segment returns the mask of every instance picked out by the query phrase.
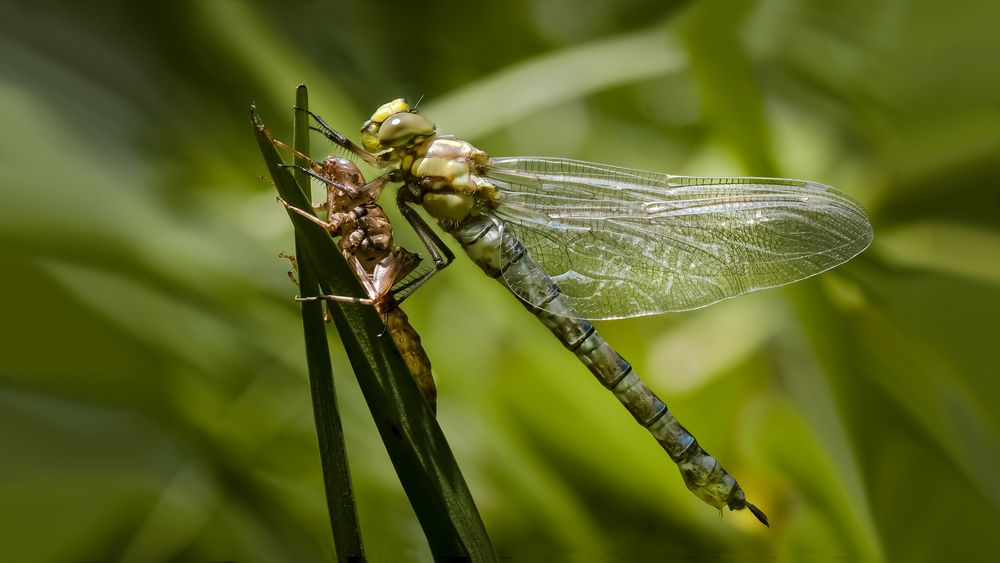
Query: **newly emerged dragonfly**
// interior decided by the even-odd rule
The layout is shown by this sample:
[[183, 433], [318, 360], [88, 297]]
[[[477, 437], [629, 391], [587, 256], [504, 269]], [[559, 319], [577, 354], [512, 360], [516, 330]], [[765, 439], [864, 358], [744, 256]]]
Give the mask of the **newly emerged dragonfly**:
[[432, 124], [400, 98], [384, 104], [362, 125], [360, 147], [312, 114], [318, 126], [313, 128], [368, 163], [389, 170], [370, 184], [402, 183], [396, 199], [405, 217], [421, 232], [413, 206], [419, 205], [455, 238], [478, 266], [509, 289], [620, 401], [676, 463], [689, 490], [714, 508], [748, 509], [765, 525], [766, 515], [747, 500], [739, 484], [694, 438], [615, 350], [597, 332], [589, 320], [622, 318], [702, 307], [727, 298], [800, 280], [842, 264], [864, 250], [872, 240], [872, 228], [861, 206], [847, 196], [822, 184], [790, 179], [684, 177], [566, 159], [529, 157], [495, 158], [457, 137], [437, 134]]
[[297, 299], [304, 301], [320, 299], [373, 305], [382, 318], [387, 331], [432, 411], [436, 411], [437, 392], [432, 375], [430, 361], [422, 345], [420, 337], [398, 304], [455, 257], [426, 225], [422, 232], [429, 233], [428, 238], [422, 238], [435, 262], [435, 268], [406, 281], [421, 260], [420, 256], [395, 245], [391, 223], [376, 199], [386, 183], [384, 178], [368, 184], [355, 162], [331, 155], [319, 163], [279, 141], [271, 139], [276, 146], [290, 150], [310, 165], [302, 171], [325, 184], [327, 200], [313, 207], [317, 210], [325, 210], [326, 221], [279, 199], [288, 209], [325, 228], [335, 237], [339, 237], [338, 247], [368, 297], [358, 298], [347, 296], [305, 296]]

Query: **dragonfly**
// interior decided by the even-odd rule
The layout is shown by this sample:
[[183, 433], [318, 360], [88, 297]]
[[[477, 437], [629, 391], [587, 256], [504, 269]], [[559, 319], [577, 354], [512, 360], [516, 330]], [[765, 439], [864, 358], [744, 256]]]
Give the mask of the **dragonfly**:
[[398, 183], [397, 206], [419, 235], [426, 226], [413, 219], [419, 206], [461, 245], [467, 255], [488, 275], [498, 280], [573, 353], [653, 437], [676, 465], [689, 491], [718, 510], [749, 510], [762, 524], [769, 525], [766, 513], [750, 502], [735, 478], [707, 452], [617, 351], [595, 329], [592, 320], [615, 319], [694, 309], [754, 291], [788, 284], [829, 270], [860, 254], [872, 242], [873, 230], [864, 209], [850, 197], [826, 185], [809, 181], [774, 178], [677, 176], [562, 158], [528, 157], [492, 157], [460, 137], [438, 134], [432, 123], [402, 98], [382, 104], [362, 126], [360, 147], [312, 112], [313, 128], [354, 156], [385, 171], [372, 184]]
[[[384, 180], [368, 183], [357, 165], [351, 160], [331, 155], [318, 162], [280, 141], [271, 139], [276, 146], [292, 152], [309, 166], [289, 165], [322, 182], [326, 189], [326, 200], [313, 206], [315, 211], [325, 211], [325, 220], [307, 211], [294, 207], [279, 197], [279, 201], [288, 209], [321, 226], [339, 239], [338, 247], [367, 296], [363, 298], [331, 295], [297, 297], [298, 302], [321, 300], [356, 303], [373, 306], [382, 318], [386, 330], [432, 411], [436, 412], [437, 394], [429, 358], [422, 345], [420, 337], [399, 305], [408, 296], [431, 277], [436, 270], [444, 268], [455, 256], [425, 224], [422, 238], [435, 262], [436, 267], [411, 278], [421, 260], [419, 255], [395, 245], [391, 223], [376, 199], [386, 184]], [[294, 268], [295, 260], [289, 256]]]

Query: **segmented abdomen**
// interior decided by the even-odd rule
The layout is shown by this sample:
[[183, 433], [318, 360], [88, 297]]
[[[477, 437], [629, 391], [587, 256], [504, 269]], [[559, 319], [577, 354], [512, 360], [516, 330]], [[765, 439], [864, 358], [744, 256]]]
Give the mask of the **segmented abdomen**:
[[422, 345], [420, 337], [410, 323], [406, 314], [398, 307], [393, 307], [385, 316], [386, 329], [401, 355], [411, 374], [431, 408], [436, 412], [436, 401], [437, 393], [432, 374], [430, 361]]
[[748, 508], [744, 493], [734, 478], [725, 471], [716, 459], [702, 449], [693, 435], [680, 424], [667, 407], [634, 372], [630, 364], [611, 347], [587, 320], [572, 318], [576, 315], [561, 297], [558, 286], [535, 263], [512, 233], [503, 230], [499, 219], [486, 215], [474, 214], [450, 230], [468, 254], [487, 274], [501, 282], [509, 289], [516, 284], [521, 295], [528, 298], [521, 301], [560, 341], [584, 363], [603, 385], [613, 393], [640, 424], [648, 430], [678, 466], [688, 488], [706, 503], [718, 508], [727, 506], [734, 510]]

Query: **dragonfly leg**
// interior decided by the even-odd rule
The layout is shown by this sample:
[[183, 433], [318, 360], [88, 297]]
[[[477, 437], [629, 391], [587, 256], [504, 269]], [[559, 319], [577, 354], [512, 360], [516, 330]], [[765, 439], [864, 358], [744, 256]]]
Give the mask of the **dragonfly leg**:
[[348, 303], [355, 303], [365, 305], [374, 305], [374, 301], [369, 298], [362, 298], [349, 296], [327, 295], [319, 295], [317, 296], [296, 296], [294, 301], [301, 302], [331, 301], [335, 302]]
[[368, 297], [364, 298], [349, 296], [327, 295], [323, 295], [304, 297], [296, 297], [296, 301], [303, 302], [322, 301], [332, 301], [346, 303], [355, 303], [374, 306], [378, 309], [383, 301], [383, 297], [379, 294], [370, 277], [365, 271], [359, 259], [353, 254], [343, 250], [343, 254], [349, 265], [354, 272], [356, 277], [362, 285], [364, 290]]
[[404, 217], [410, 224], [427, 249], [436, 265], [437, 269], [442, 269], [450, 264], [456, 258], [450, 249], [411, 205], [408, 199], [408, 194], [401, 189], [397, 194], [397, 205]]
[[[291, 265], [287, 272], [288, 277], [292, 283], [298, 286], [299, 282], [297, 278], [298, 263], [297, 258], [295, 255], [288, 254], [282, 251], [278, 256], [285, 259], [289, 260]], [[332, 321], [328, 308], [328, 307], [323, 306], [323, 320], [326, 324]]]
[[277, 139], [271, 138], [271, 141], [273, 145], [281, 149], [287, 150], [297, 157], [309, 163], [311, 169], [318, 169], [318, 164], [312, 158], [287, 144]]
[[401, 213], [411, 226], [424, 245], [434, 261], [434, 267], [420, 276], [401, 285], [393, 290], [397, 305], [403, 301], [436, 274], [451, 264], [455, 256], [443, 241], [430, 227], [407, 200], [407, 196], [405, 190], [399, 190], [397, 194], [397, 205]]
[[333, 143], [345, 149], [358, 156], [373, 166], [378, 166], [379, 162], [378, 158], [355, 144], [346, 137], [327, 124], [320, 116], [306, 109], [297, 106], [293, 108], [298, 111], [305, 111], [315, 120], [319, 127], [311, 127], [309, 128], [322, 134]]
[[[331, 232], [335, 232], [339, 229], [339, 225], [328, 221], [325, 221], [306, 211], [291, 205], [280, 196], [276, 198], [287, 210], [295, 213], [301, 216]], [[318, 209], [324, 208], [326, 204], [322, 204]]]
[[[275, 146], [289, 151], [298, 158], [308, 163], [308, 167], [304, 167], [299, 165], [281, 163], [277, 166], [284, 168], [291, 168], [303, 172], [311, 177], [324, 183], [329, 192], [332, 187], [352, 198], [358, 198], [366, 194], [367, 190], [374, 189], [369, 186], [376, 185], [374, 181], [362, 187], [351, 187], [338, 180], [323, 173], [324, 171], [324, 165], [317, 162], [307, 155], [279, 140], [271, 138], [271, 141]], [[385, 184], [384, 180], [379, 186], [379, 190]]]
[[[351, 303], [369, 306], [374, 305], [372, 299], [347, 296], [329, 295], [319, 295], [317, 296], [296, 296], [294, 301], [301, 302], [330, 302]], [[331, 323], [331, 317], [328, 308], [324, 306], [323, 317], [324, 322]], [[385, 332], [383, 328], [383, 332], [379, 334], [380, 338]]]
[[357, 198], [365, 194], [365, 187], [359, 188], [352, 188], [345, 186], [330, 178], [322, 175], [309, 168], [293, 164], [286, 164], [282, 163], [277, 165], [282, 168], [290, 168], [301, 172], [325, 184], [327, 190], [335, 189], [347, 195], [352, 198]]
[[287, 272], [287, 275], [291, 282], [297, 286], [299, 285], [299, 283], [296, 275], [298, 267], [297, 260], [296, 256], [282, 252], [277, 257], [282, 258], [289, 260], [290, 266]]

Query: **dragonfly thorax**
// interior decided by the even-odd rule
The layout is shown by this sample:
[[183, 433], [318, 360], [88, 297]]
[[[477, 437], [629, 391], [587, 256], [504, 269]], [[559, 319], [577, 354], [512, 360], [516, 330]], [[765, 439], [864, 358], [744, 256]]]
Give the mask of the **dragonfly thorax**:
[[466, 219], [480, 201], [485, 200], [495, 203], [496, 188], [482, 173], [489, 160], [488, 155], [468, 142], [451, 136], [436, 136], [413, 146], [412, 151], [403, 158], [400, 165], [404, 180], [427, 211], [438, 220], [457, 222]]

